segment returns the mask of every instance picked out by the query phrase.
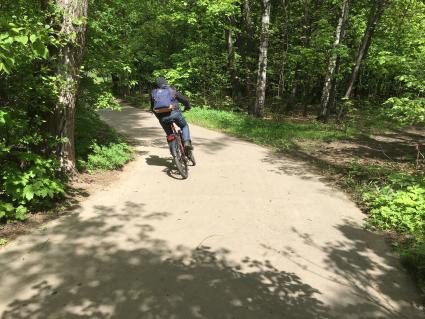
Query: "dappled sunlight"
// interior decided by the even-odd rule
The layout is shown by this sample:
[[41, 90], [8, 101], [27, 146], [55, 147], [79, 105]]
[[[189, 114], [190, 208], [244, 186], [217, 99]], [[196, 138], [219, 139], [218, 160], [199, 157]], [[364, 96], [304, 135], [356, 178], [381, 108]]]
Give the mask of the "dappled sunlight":
[[[282, 313], [287, 318], [330, 318], [325, 305], [316, 298], [320, 291], [306, 284], [296, 274], [280, 271], [269, 262], [261, 262], [248, 257], [239, 263], [228, 259], [229, 251], [224, 249], [212, 250], [204, 246], [192, 249], [183, 246], [169, 247], [166, 242], [152, 237], [153, 227], [149, 224], [149, 220], [167, 218], [171, 214], [163, 212], [145, 214], [142, 204], [127, 202], [123, 210], [118, 211], [110, 207], [95, 206], [96, 216], [83, 220], [75, 214], [65, 219], [63, 223], [55, 225], [44, 235], [51, 239], [61, 235], [61, 240], [51, 244], [48, 248], [44, 247], [44, 254], [34, 254], [24, 262], [2, 264], [2, 282], [5, 275], [16, 275], [13, 291], [18, 292], [30, 283], [32, 287], [8, 304], [2, 318], [6, 319], [33, 318], [127, 318], [215, 318], [219, 313], [222, 318], [282, 318]], [[110, 219], [126, 222], [135, 214], [139, 214], [139, 219], [146, 220], [146, 224], [134, 226], [140, 228], [138, 235], [139, 243], [137, 248], [132, 240], [128, 243], [133, 249], [121, 248], [122, 243], [104, 240], [105, 236], [112, 238], [123, 230], [118, 226], [110, 227]], [[11, 260], [23, 253], [18, 246], [1, 256]], [[88, 237], [86, 241], [79, 240], [82, 232]], [[241, 268], [249, 269], [242, 273]]]
[[[324, 260], [313, 259], [293, 246], [286, 246], [282, 251], [266, 245], [262, 247], [282, 256], [288, 261], [304, 271], [317, 280], [331, 283], [341, 287], [333, 293], [339, 298], [332, 307], [332, 311], [350, 316], [356, 315], [360, 318], [371, 318], [376, 316], [380, 317], [385, 312], [385, 318], [422, 318], [419, 310], [415, 310], [414, 303], [418, 308], [421, 302], [404, 283], [407, 277], [400, 268], [399, 261], [389, 250], [382, 236], [366, 230], [353, 221], [345, 220], [343, 224], [334, 226], [343, 236], [338, 241], [320, 243], [313, 234], [305, 233], [292, 227], [292, 231], [304, 244], [312, 249], [312, 255], [324, 253]], [[353, 296], [358, 299], [355, 304], [351, 305]]]

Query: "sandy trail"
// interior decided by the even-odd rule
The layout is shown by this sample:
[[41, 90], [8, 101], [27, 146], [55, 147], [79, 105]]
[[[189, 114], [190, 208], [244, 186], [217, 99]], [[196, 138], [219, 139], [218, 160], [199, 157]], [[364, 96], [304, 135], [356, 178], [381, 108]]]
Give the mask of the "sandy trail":
[[173, 170], [164, 137], [156, 118], [141, 110], [125, 106], [122, 112], [102, 111], [103, 119], [133, 139], [138, 153], [137, 160], [127, 165], [117, 182], [96, 193], [66, 215], [0, 249], [0, 319], [37, 318], [88, 318], [209, 319], [340, 318], [425, 318], [424, 312], [416, 306], [418, 295], [411, 280], [401, 268], [398, 261], [391, 253], [382, 236], [363, 230], [364, 215], [343, 193], [332, 188], [320, 177], [310, 173], [304, 164], [275, 156], [269, 150], [241, 140], [195, 126], [191, 126], [198, 166], [191, 168], [189, 179], [181, 181]]

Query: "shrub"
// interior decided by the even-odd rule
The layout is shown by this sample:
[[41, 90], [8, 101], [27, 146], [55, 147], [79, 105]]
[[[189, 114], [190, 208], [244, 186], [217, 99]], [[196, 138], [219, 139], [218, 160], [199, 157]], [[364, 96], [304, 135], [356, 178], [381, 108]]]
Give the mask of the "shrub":
[[59, 197], [64, 194], [64, 185], [62, 181], [55, 176], [58, 168], [58, 163], [53, 160], [44, 158], [38, 155], [31, 153], [19, 153], [15, 155], [19, 162], [7, 162], [6, 166], [2, 169], [4, 174], [1, 180], [0, 203], [0, 219], [14, 219], [23, 220], [28, 210], [48, 205], [54, 199]]
[[121, 167], [131, 159], [132, 155], [132, 151], [131, 147], [124, 143], [112, 144], [104, 146], [100, 146], [95, 143], [91, 146], [92, 153], [88, 155], [88, 158], [86, 162], [81, 162], [80, 165], [85, 168], [90, 172], [93, 172], [99, 170], [113, 170]]
[[396, 177], [398, 179], [390, 178], [390, 184], [385, 186], [379, 187], [372, 191], [363, 193], [363, 198], [371, 210], [370, 211], [369, 223], [374, 226], [381, 229], [393, 229], [401, 232], [410, 234], [422, 241], [425, 233], [425, 185], [419, 181], [413, 183], [409, 177], [404, 178]]
[[100, 120], [99, 116], [92, 110], [81, 108], [77, 110], [76, 123], [76, 152], [78, 169], [93, 172], [99, 170], [113, 170], [121, 167], [132, 158], [132, 149], [116, 131]]

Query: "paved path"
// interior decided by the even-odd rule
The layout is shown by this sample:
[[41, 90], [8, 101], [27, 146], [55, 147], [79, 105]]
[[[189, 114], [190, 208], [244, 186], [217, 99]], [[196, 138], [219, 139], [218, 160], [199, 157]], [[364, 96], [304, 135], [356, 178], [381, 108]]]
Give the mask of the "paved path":
[[121, 112], [103, 111], [102, 116], [107, 122], [131, 136], [136, 144], [139, 157], [125, 168], [118, 181], [84, 201], [69, 214], [28, 235], [20, 238], [0, 250], [0, 319], [94, 318], [207, 319], [342, 318], [425, 318], [424, 313], [413, 305], [418, 295], [410, 278], [403, 272], [381, 237], [362, 229], [364, 216], [344, 194], [332, 188], [301, 164], [285, 158], [278, 158], [267, 149], [218, 133], [192, 126], [199, 166], [191, 168], [189, 180], [179, 180], [172, 167], [163, 135], [155, 118], [143, 111], [127, 107]]

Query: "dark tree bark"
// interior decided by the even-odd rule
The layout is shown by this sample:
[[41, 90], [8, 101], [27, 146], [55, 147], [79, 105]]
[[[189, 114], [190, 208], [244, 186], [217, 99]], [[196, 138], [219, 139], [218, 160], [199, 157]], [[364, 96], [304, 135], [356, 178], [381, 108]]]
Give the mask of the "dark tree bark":
[[84, 43], [85, 45], [85, 35], [88, 4], [88, 0], [56, 0], [56, 4], [63, 13], [63, 19], [60, 28], [61, 33], [70, 40], [68, 44], [59, 49], [57, 61], [57, 76], [61, 82], [58, 97], [58, 102], [53, 111], [53, 133], [61, 139], [57, 151], [57, 155], [63, 172], [71, 175], [75, 173], [75, 140], [74, 136], [75, 124], [75, 111], [80, 69], [82, 62]]
[[[355, 63], [352, 72], [346, 92], [344, 96], [344, 102], [350, 99], [356, 82], [359, 76], [359, 73], [362, 62], [366, 57], [370, 46], [373, 34], [380, 19], [385, 10], [388, 0], [372, 0], [372, 7], [370, 11], [366, 28], [361, 44], [356, 55]], [[345, 107], [343, 104], [339, 112], [338, 117], [338, 121], [341, 120], [345, 112]]]
[[263, 11], [262, 18], [262, 26], [260, 44], [260, 50], [258, 66], [257, 84], [256, 95], [256, 99], [253, 112], [255, 116], [260, 117], [263, 115], [265, 102], [266, 88], [267, 66], [268, 41], [269, 39], [270, 11], [271, 13], [271, 0], [262, 0]]
[[321, 106], [318, 118], [326, 122], [328, 119], [332, 102], [332, 96], [335, 96], [336, 92], [336, 88], [334, 87], [335, 83], [336, 85], [335, 78], [339, 71], [339, 57], [336, 51], [338, 47], [342, 42], [344, 38], [345, 32], [345, 27], [348, 17], [349, 10], [350, 0], [344, 0], [341, 7], [341, 14], [337, 26], [335, 34], [335, 40], [333, 46], [333, 51], [330, 57], [324, 84], [322, 92], [321, 102]]

